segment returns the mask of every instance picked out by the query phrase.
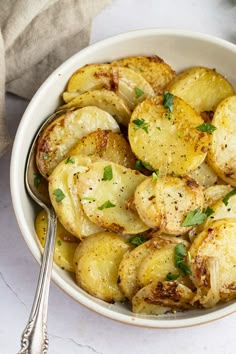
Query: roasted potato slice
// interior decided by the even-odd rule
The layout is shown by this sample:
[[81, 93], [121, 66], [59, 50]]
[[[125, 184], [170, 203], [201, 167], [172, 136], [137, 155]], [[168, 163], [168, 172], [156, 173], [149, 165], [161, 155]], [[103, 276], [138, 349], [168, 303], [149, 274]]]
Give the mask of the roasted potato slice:
[[218, 106], [215, 112], [212, 122], [216, 129], [212, 134], [212, 140], [209, 151], [208, 156], [208, 161], [211, 166], [222, 179], [226, 182], [236, 187], [236, 119], [236, 95], [224, 99]]
[[234, 94], [234, 90], [231, 84], [220, 74], [216, 70], [203, 67], [193, 67], [184, 71], [178, 75], [171, 81], [167, 87], [168, 91], [177, 96], [181, 98], [188, 103], [199, 113], [206, 111], [214, 111], [219, 103], [225, 98]]
[[80, 239], [102, 230], [101, 228], [90, 221], [87, 217], [83, 210], [78, 193], [78, 189], [77, 180], [82, 172], [89, 170], [89, 167], [96, 158], [76, 155], [62, 161], [54, 170], [49, 179], [49, 193], [51, 201], [59, 220], [66, 230]]
[[132, 311], [136, 313], [142, 314], [153, 315], [160, 315], [169, 312], [183, 311], [193, 309], [193, 306], [191, 305], [191, 301], [194, 295], [194, 293], [186, 286], [175, 281], [167, 282], [157, 282], [155, 281], [139, 290], [133, 298], [132, 301]]
[[204, 191], [205, 205], [206, 206], [210, 206], [214, 205], [217, 201], [224, 198], [232, 189], [233, 188], [229, 185], [216, 185], [208, 188]]
[[91, 133], [84, 137], [69, 151], [68, 156], [80, 154], [89, 156], [93, 155], [97, 157], [107, 161], [111, 161], [129, 168], [135, 169], [136, 158], [131, 149], [130, 146], [124, 137], [120, 134], [107, 130], [98, 130], [92, 133]]
[[203, 207], [204, 199], [203, 189], [192, 178], [185, 176], [181, 177], [168, 176], [157, 178], [154, 182], [151, 177], [143, 181], [136, 189], [134, 202], [139, 215], [144, 222], [150, 227], [159, 229], [161, 232], [176, 235], [185, 233], [192, 227], [181, 226], [188, 212]]
[[[74, 272], [74, 268], [73, 259], [75, 251], [78, 245], [79, 241], [62, 226], [58, 220], [57, 224], [56, 237], [54, 255], [54, 262], [61, 268], [67, 271]], [[37, 214], [35, 222], [35, 227], [36, 233], [40, 242], [43, 248], [45, 245], [46, 240], [47, 220], [47, 213], [43, 210]]]
[[158, 97], [146, 100], [136, 107], [132, 115], [129, 125], [129, 139], [131, 147], [135, 155], [142, 161], [150, 166], [154, 170], [160, 170], [165, 169], [167, 173], [186, 174], [196, 169], [205, 159], [209, 143], [209, 135], [198, 130], [195, 128], [203, 123], [202, 119], [189, 105], [179, 98], [175, 96], [173, 100], [173, 113], [168, 114], [167, 110], [163, 105], [163, 96], [156, 96]]
[[88, 106], [95, 106], [111, 114], [117, 121], [117, 122], [122, 124], [127, 127], [130, 119], [131, 112], [127, 106], [121, 98], [113, 92], [108, 90], [103, 89], [101, 90], [95, 90], [86, 92], [80, 95], [78, 95], [74, 98], [68, 103], [60, 107], [59, 109], [68, 109], [76, 107], [76, 108], [80, 108]]
[[138, 184], [142, 182], [146, 177], [137, 171], [129, 169], [114, 163], [101, 160], [90, 165], [88, 170], [79, 176], [77, 183], [77, 189], [82, 202], [84, 212], [92, 222], [108, 230], [124, 234], [136, 234], [146, 230], [149, 228], [142, 221], [135, 210], [128, 209], [128, 203], [133, 196], [135, 190]]
[[84, 240], [80, 243], [76, 250], [74, 258], [74, 262], [76, 274], [76, 281], [79, 286], [90, 294], [107, 302], [122, 301], [126, 299], [117, 284], [118, 272], [118, 268], [123, 256], [131, 247], [122, 237], [114, 233], [104, 232], [95, 234]]
[[152, 87], [154, 90], [155, 94], [163, 94], [164, 90], [167, 85], [176, 75], [170, 66], [162, 59], [156, 55], [148, 57], [144, 56], [138, 56], [132, 57], [122, 58], [111, 63], [114, 66], [119, 66], [126, 67], [141, 74]]
[[188, 175], [192, 178], [200, 185], [205, 188], [207, 188], [216, 184], [218, 179], [218, 177], [214, 170], [204, 161], [203, 163], [198, 166], [196, 170], [193, 171], [189, 174]]
[[[75, 94], [81, 94], [88, 91], [93, 90], [107, 89], [110, 90], [113, 84], [112, 70], [110, 64], [89, 64], [77, 70], [70, 78], [67, 85], [67, 90], [63, 95], [63, 99], [68, 102], [75, 97]], [[68, 96], [67, 92], [70, 94]]]
[[55, 167], [63, 160], [70, 149], [84, 136], [98, 129], [111, 130], [118, 133], [120, 130], [116, 120], [108, 113], [96, 107], [85, 107], [64, 113], [47, 126], [40, 136], [38, 142], [36, 158], [38, 168], [40, 172], [45, 178], [49, 177]]
[[235, 236], [236, 230], [236, 219], [222, 219], [210, 223], [206, 229], [196, 236], [190, 247], [189, 252], [191, 260], [190, 265], [192, 276], [190, 276], [197, 289], [197, 295], [195, 301], [199, 301], [204, 307], [212, 307], [221, 300], [226, 301], [236, 298], [236, 240]]

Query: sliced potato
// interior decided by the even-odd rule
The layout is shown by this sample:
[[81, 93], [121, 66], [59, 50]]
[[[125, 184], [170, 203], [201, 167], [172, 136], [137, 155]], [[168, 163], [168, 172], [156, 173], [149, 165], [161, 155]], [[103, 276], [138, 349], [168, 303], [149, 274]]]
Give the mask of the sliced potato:
[[180, 177], [167, 176], [162, 178], [158, 178], [154, 181], [150, 178], [142, 182], [137, 188], [135, 192], [135, 206], [142, 220], [150, 227], [159, 229], [162, 232], [175, 235], [185, 233], [190, 229], [188, 227], [181, 226], [188, 212], [203, 207], [204, 199], [204, 195], [201, 187], [191, 178], [186, 176]]
[[212, 133], [212, 140], [209, 151], [208, 156], [208, 162], [220, 177], [226, 182], [234, 186], [236, 186], [236, 120], [236, 95], [224, 99], [218, 106], [216, 110], [213, 118], [212, 123], [217, 129]]
[[163, 94], [164, 90], [167, 85], [176, 75], [172, 68], [159, 57], [156, 55], [148, 57], [144, 56], [139, 56], [123, 58], [112, 62], [112, 65], [121, 66], [126, 67], [141, 74], [147, 81], [151, 85], [154, 90], [155, 94]]
[[217, 175], [211, 167], [204, 161], [203, 163], [198, 166], [196, 170], [192, 171], [189, 175], [190, 177], [194, 179], [197, 183], [205, 188], [207, 188], [216, 184], [218, 179], [218, 177]]
[[126, 103], [131, 110], [140, 103], [147, 98], [155, 95], [154, 91], [151, 85], [146, 81], [142, 75], [128, 68], [124, 67], [119, 67], [115, 66], [112, 68], [115, 87], [115, 90], [118, 96], [120, 96]]
[[194, 293], [186, 286], [175, 281], [167, 282], [153, 282], [139, 290], [132, 300], [132, 308], [133, 312], [142, 314], [155, 315], [159, 315], [164, 314], [171, 311], [181, 311], [188, 310], [192, 308], [191, 301], [194, 295]]
[[186, 174], [196, 169], [205, 159], [209, 143], [209, 134], [197, 130], [196, 127], [203, 123], [202, 118], [186, 103], [178, 97], [174, 97], [173, 112], [170, 117], [163, 105], [163, 96], [156, 96], [158, 97], [146, 100], [136, 107], [132, 115], [129, 125], [129, 140], [133, 151], [136, 156], [145, 163], [150, 165], [155, 170], [167, 169], [166, 173]]
[[98, 129], [111, 130], [115, 132], [119, 132], [119, 127], [115, 119], [108, 113], [96, 107], [85, 107], [64, 113], [50, 124], [46, 128], [40, 136], [38, 142], [36, 159], [38, 168], [40, 172], [45, 178], [49, 177], [55, 167], [63, 160], [70, 149], [84, 136]]
[[236, 240], [235, 236], [236, 230], [236, 219], [223, 219], [212, 222], [206, 229], [196, 236], [189, 250], [191, 260], [190, 265], [192, 272], [191, 278], [198, 291], [196, 299], [205, 307], [212, 307], [221, 300], [224, 301], [230, 300], [236, 298]]
[[219, 103], [225, 98], [234, 94], [234, 90], [231, 84], [220, 74], [216, 70], [203, 67], [193, 67], [184, 71], [178, 75], [176, 77], [173, 81], [171, 81], [167, 88], [173, 94], [181, 98], [188, 103], [199, 113], [206, 111], [214, 111]]
[[131, 112], [127, 106], [121, 98], [113, 92], [105, 89], [95, 90], [86, 92], [80, 95], [78, 95], [74, 98], [68, 103], [60, 107], [60, 109], [80, 108], [88, 106], [95, 106], [102, 109], [107, 112], [111, 114], [117, 121], [125, 126], [127, 126], [130, 120]]
[[93, 155], [107, 161], [111, 161], [124, 166], [130, 168], [134, 169], [135, 165], [136, 159], [128, 143], [124, 137], [120, 134], [107, 130], [98, 130], [89, 134], [84, 137], [69, 151], [67, 156], [75, 155], [79, 154], [92, 156]]
[[[67, 85], [67, 92], [74, 94], [81, 94], [88, 91], [93, 90], [107, 89], [110, 90], [113, 82], [112, 71], [110, 64], [89, 64], [91, 65], [86, 65], [75, 72], [70, 78]], [[69, 101], [76, 96], [71, 95], [71, 96], [63, 94], [63, 98], [65, 102], [69, 102]]]
[[[57, 222], [56, 239], [55, 243], [54, 258], [54, 262], [61, 268], [74, 273], [74, 267], [73, 260], [74, 254], [80, 240], [77, 239], [66, 230], [64, 228], [59, 222]], [[43, 248], [45, 245], [46, 239], [47, 223], [47, 213], [43, 210], [37, 214], [35, 222], [35, 229], [39, 240]]]
[[54, 170], [49, 179], [49, 193], [51, 201], [59, 220], [66, 230], [80, 239], [102, 230], [101, 228], [90, 221], [87, 217], [83, 210], [78, 193], [77, 179], [79, 178], [80, 173], [89, 170], [89, 166], [96, 160], [94, 157], [89, 157], [76, 155], [70, 157], [70, 163], [67, 159], [62, 161]]
[[121, 301], [125, 299], [117, 284], [118, 274], [118, 268], [123, 256], [131, 247], [122, 237], [116, 234], [107, 232], [104, 232], [95, 234], [84, 240], [80, 243], [75, 252], [74, 261], [76, 273], [76, 281], [79, 286], [90, 294], [108, 302]]
[[[77, 188], [80, 198], [81, 198], [84, 211], [90, 220], [94, 223], [111, 231], [126, 234], [134, 234], [142, 232], [148, 229], [148, 227], [141, 220], [135, 210], [129, 210], [127, 204], [134, 193], [135, 189], [146, 177], [137, 171], [129, 169], [114, 163], [101, 160], [92, 164], [87, 171], [79, 176], [77, 184]], [[107, 176], [106, 173], [106, 169], [110, 170]]]
[[210, 206], [214, 205], [217, 201], [224, 198], [232, 189], [233, 188], [229, 185], [216, 185], [208, 188], [204, 191], [205, 205], [206, 206]]

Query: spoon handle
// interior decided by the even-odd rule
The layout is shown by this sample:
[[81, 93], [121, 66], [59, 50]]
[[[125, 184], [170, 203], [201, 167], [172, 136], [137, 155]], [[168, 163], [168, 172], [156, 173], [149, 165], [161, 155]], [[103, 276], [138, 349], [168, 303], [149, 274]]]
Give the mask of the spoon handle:
[[50, 283], [53, 260], [54, 248], [56, 236], [56, 230], [57, 220], [55, 212], [52, 208], [46, 208], [48, 219], [48, 223], [46, 237], [46, 242], [42, 258], [42, 262], [36, 292], [29, 319], [21, 338], [21, 348], [18, 354], [46, 354], [48, 349], [47, 320], [48, 300]]

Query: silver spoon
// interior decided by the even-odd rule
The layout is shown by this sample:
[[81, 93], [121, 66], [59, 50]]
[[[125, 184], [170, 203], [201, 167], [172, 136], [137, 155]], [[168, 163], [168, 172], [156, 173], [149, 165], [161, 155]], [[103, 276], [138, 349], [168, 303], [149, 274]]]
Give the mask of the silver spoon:
[[49, 196], [42, 193], [40, 189], [35, 187], [34, 181], [37, 170], [35, 159], [37, 142], [38, 137], [41, 132], [50, 122], [63, 113], [62, 111], [59, 111], [47, 118], [37, 132], [30, 149], [28, 155], [25, 172], [25, 183], [26, 189], [31, 198], [47, 212], [48, 223], [46, 235], [46, 241], [44, 249], [38, 282], [34, 300], [28, 322], [22, 334], [21, 341], [21, 348], [18, 354], [43, 354], [47, 353], [48, 347], [47, 322], [47, 315], [49, 291], [53, 261], [53, 257], [55, 244], [57, 219], [55, 212], [50, 202]]

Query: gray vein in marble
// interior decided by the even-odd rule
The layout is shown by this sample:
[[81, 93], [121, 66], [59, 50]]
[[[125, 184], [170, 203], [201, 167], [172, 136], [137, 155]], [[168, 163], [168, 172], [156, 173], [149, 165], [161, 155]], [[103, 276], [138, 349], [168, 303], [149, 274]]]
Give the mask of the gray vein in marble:
[[92, 352], [98, 354], [102, 354], [102, 352], [98, 352], [96, 349], [89, 345], [85, 344], [83, 344], [79, 343], [72, 338], [68, 337], [63, 337], [55, 335], [51, 333], [49, 333], [49, 337], [50, 337], [62, 340], [66, 340], [71, 342], [77, 346], [77, 347], [82, 348], [88, 348]]
[[26, 304], [22, 301], [18, 295], [7, 282], [4, 277], [2, 273], [0, 271], [0, 278], [1, 278], [3, 282], [6, 286], [14, 295], [22, 305], [26, 308], [27, 308]]

